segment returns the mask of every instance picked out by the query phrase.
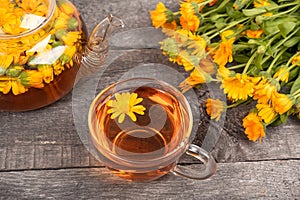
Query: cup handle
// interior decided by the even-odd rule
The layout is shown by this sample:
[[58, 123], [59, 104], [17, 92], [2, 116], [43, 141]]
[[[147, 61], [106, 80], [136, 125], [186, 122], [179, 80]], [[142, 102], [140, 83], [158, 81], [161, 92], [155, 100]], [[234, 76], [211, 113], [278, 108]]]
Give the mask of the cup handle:
[[190, 144], [186, 150], [186, 154], [192, 156], [196, 158], [202, 162], [205, 168], [200, 170], [200, 172], [196, 170], [192, 169], [189, 169], [187, 173], [187, 167], [184, 167], [177, 165], [173, 168], [172, 172], [173, 174], [187, 178], [201, 180], [206, 179], [213, 175], [216, 172], [217, 166], [215, 161], [211, 154], [210, 154], [203, 149], [194, 144]]

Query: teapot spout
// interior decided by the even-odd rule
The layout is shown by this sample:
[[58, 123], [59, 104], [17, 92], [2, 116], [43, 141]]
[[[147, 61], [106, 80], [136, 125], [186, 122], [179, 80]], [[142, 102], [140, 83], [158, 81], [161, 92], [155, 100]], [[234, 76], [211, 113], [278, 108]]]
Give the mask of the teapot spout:
[[115, 28], [120, 27], [124, 27], [124, 25], [123, 21], [119, 18], [110, 14], [110, 15], [100, 22], [93, 30], [84, 49], [83, 56], [81, 62], [81, 68], [85, 68], [84, 71], [88, 71], [92, 73], [98, 70], [105, 61], [108, 53], [109, 41], [110, 37], [115, 29]]

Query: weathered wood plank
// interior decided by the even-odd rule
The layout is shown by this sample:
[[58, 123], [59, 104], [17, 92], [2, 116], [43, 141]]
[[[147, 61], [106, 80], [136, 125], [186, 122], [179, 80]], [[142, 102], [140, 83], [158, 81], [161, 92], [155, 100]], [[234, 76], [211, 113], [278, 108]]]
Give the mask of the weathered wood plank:
[[[112, 175], [105, 168], [75, 169], [51, 170], [16, 172], [4, 172], [0, 173], [0, 192], [3, 199], [81, 199], [177, 199], [181, 198], [196, 199], [282, 199], [300, 199], [300, 174], [299, 170], [300, 165], [300, 161], [291, 161], [260, 162], [234, 163], [219, 164], [218, 172], [208, 180], [200, 181], [185, 179], [171, 175], [168, 175], [156, 181], [148, 183], [134, 183], [126, 182]], [[189, 167], [197, 167], [197, 165], [193, 165]]]
[[87, 25], [90, 33], [93, 27], [109, 14], [113, 14], [117, 16], [121, 17], [125, 24], [124, 31], [131, 28], [144, 27], [151, 26], [151, 22], [148, 17], [150, 16], [149, 11], [155, 9], [157, 3], [161, 1], [170, 9], [174, 10], [174, 11], [178, 9], [179, 5], [178, 1], [170, 0], [154, 0], [150, 1], [140, 0], [131, 1], [113, 0], [101, 0], [101, 2], [97, 1], [93, 1], [71, 0], [74, 4], [79, 10], [82, 15], [82, 17]]
[[0, 169], [30, 169], [34, 168], [34, 160], [30, 158], [32, 158], [34, 157], [34, 153], [35, 149], [31, 146], [14, 145], [10, 146], [7, 146], [6, 151], [6, 156], [4, 160], [3, 160], [5, 164], [4, 166], [6, 167]]

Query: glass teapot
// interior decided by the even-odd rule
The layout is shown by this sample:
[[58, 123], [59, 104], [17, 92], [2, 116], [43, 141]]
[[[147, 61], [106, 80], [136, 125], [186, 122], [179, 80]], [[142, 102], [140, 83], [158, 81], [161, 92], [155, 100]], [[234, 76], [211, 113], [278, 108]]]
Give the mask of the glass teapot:
[[0, 0], [1, 5], [0, 12], [0, 110], [7, 111], [25, 111], [40, 108], [50, 104], [58, 100], [72, 90], [79, 67], [85, 68], [87, 73], [100, 67], [105, 60], [108, 50], [108, 39], [115, 27], [123, 26], [122, 20], [114, 16], [110, 15], [97, 25], [87, 40], [87, 31], [78, 11], [72, 3], [67, 0]]

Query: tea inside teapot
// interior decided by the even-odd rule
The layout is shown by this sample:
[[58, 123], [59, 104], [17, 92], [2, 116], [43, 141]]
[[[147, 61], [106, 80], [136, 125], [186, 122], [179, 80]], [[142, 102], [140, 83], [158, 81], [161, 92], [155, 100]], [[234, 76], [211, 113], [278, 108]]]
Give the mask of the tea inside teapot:
[[107, 40], [114, 27], [124, 25], [121, 20], [111, 15], [97, 25], [88, 42], [86, 41], [87, 31], [84, 23], [81, 18], [80, 14], [74, 5], [67, 0], [1, 0], [0, 19], [0, 110], [11, 111], [23, 111], [37, 109], [52, 103], [63, 97], [72, 89], [78, 69], [81, 65], [86, 68], [90, 67], [95, 69], [101, 65], [106, 57], [108, 46]]

